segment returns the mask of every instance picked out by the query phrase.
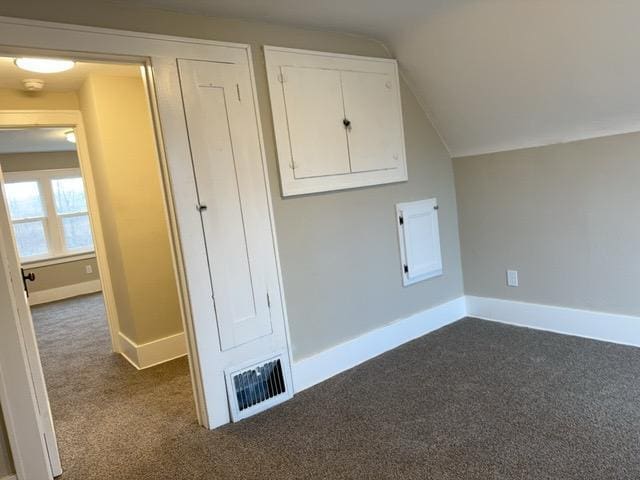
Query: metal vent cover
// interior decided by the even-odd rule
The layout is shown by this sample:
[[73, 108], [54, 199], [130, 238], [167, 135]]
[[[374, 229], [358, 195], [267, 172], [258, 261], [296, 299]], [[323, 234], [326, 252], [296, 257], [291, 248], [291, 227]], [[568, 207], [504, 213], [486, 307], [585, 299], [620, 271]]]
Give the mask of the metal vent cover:
[[227, 389], [232, 418], [234, 422], [263, 411], [292, 397], [293, 393], [288, 359], [283, 353], [264, 360], [240, 367], [226, 370]]

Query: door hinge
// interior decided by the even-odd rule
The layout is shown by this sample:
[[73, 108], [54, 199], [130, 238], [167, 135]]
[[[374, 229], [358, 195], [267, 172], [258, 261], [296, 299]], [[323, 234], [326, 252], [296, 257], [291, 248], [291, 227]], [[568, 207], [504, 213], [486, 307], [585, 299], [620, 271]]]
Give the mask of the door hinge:
[[271, 305], [269, 293], [267, 293], [267, 303], [269, 310], [271, 307]]
[[409, 269], [408, 265], [404, 264], [404, 273], [409, 273]]
[[239, 85], [237, 82], [236, 87], [237, 91], [238, 101], [241, 102], [241, 97]]
[[400, 217], [399, 215], [398, 221], [399, 219], [399, 224], [402, 225], [404, 224], [404, 219], [402, 215]]
[[437, 205], [436, 205], [432, 208], [435, 210], [439, 210], [439, 206]]

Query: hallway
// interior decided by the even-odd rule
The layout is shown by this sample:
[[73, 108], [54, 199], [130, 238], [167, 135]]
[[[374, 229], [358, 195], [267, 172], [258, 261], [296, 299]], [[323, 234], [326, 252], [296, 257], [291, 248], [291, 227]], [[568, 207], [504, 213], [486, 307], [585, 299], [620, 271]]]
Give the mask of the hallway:
[[[148, 478], [141, 472], [149, 473], [149, 478], [159, 478], [158, 472], [172, 470], [162, 466], [163, 460], [174, 462], [169, 455], [157, 452], [171, 450], [170, 442], [185, 429], [198, 430], [187, 361], [185, 357], [139, 372], [122, 357], [110, 351], [110, 340], [105, 317], [105, 310], [101, 293], [33, 307], [32, 312], [54, 419], [64, 472], [60, 479]], [[146, 464], [144, 459], [153, 459], [153, 466]]]

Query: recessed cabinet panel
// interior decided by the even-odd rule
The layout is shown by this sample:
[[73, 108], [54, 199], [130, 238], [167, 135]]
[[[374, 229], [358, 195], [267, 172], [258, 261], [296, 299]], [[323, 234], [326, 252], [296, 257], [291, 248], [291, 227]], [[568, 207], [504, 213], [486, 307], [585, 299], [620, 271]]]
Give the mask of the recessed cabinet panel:
[[440, 244], [438, 218], [438, 207], [436, 199], [429, 199], [420, 201], [397, 204], [396, 209], [400, 248], [403, 285], [408, 285], [437, 276], [442, 274], [442, 262]]
[[246, 126], [256, 124], [249, 102], [241, 103], [242, 91], [248, 97], [247, 80], [242, 69], [225, 64], [179, 60], [179, 72], [182, 83], [187, 123], [209, 266], [212, 292], [216, 315], [211, 321], [217, 321], [221, 347], [224, 351], [271, 333], [272, 327], [268, 296], [268, 266], [272, 253], [267, 247], [270, 243], [269, 219], [264, 188], [259, 182], [256, 174], [260, 171], [260, 147]]
[[288, 167], [292, 169], [296, 179], [349, 173], [349, 154], [345, 140], [346, 130], [343, 124], [344, 113], [340, 75], [339, 71], [291, 67], [282, 67], [283, 89], [287, 115], [287, 124], [290, 135], [291, 161]]
[[265, 46], [265, 55], [283, 196], [360, 187], [408, 180], [407, 175], [397, 64], [396, 60], [353, 56]]
[[348, 130], [348, 138], [351, 167], [351, 172], [363, 172], [379, 170], [401, 169], [403, 159], [403, 152], [401, 122], [397, 116], [400, 111], [397, 101], [395, 80], [391, 75], [365, 72], [342, 72], [342, 84], [344, 99], [344, 107], [350, 123]]

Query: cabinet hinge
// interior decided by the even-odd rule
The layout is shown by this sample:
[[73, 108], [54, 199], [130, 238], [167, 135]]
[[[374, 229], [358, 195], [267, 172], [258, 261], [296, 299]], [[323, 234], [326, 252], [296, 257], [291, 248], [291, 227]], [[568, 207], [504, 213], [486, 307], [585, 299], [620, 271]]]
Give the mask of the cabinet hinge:
[[399, 216], [399, 224], [402, 225], [404, 224], [404, 220], [403, 216]]
[[432, 208], [435, 210], [439, 210], [439, 206], [437, 205], [436, 205]]
[[409, 269], [408, 265], [404, 264], [404, 273], [409, 273]]

